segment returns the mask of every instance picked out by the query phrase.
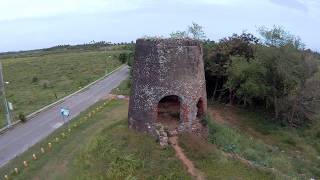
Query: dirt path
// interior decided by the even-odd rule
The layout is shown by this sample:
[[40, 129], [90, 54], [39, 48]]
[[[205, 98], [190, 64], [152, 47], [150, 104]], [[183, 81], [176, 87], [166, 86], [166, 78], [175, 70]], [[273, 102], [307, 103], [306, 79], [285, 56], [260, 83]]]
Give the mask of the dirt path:
[[212, 114], [214, 118], [214, 120], [221, 124], [225, 123], [226, 122], [224, 118], [222, 117], [220, 112], [218, 110], [214, 109], [210, 109], [210, 111]]
[[181, 147], [179, 146], [178, 141], [178, 137], [174, 136], [175, 137], [170, 137], [169, 140], [170, 143], [174, 149], [176, 153], [176, 155], [182, 162], [186, 167], [189, 174], [195, 178], [197, 180], [203, 180], [205, 179], [201, 172], [197, 169], [195, 167], [193, 163], [184, 153]]
[[[266, 135], [264, 135], [256, 131], [250, 127], [241, 123], [241, 119], [238, 116], [235, 107], [232, 107], [228, 106], [230, 107], [218, 108], [210, 107], [208, 110], [211, 114], [214, 119], [214, 121], [220, 124], [228, 125], [229, 127], [238, 129], [251, 137], [255, 139], [259, 139], [266, 143], [267, 146], [269, 146], [276, 143], [273, 140]], [[283, 177], [287, 179], [291, 178], [287, 175], [276, 169], [272, 168], [270, 168], [258, 165], [242, 157], [237, 154], [233, 153], [222, 152], [224, 156], [238, 160], [244, 164], [245, 164], [251, 167], [263, 169], [270, 172], [275, 172]]]
[[248, 125], [245, 124], [242, 120], [237, 113], [237, 111], [236, 107], [228, 106], [226, 106], [222, 108], [212, 107], [208, 108], [209, 113], [211, 114], [215, 122], [219, 124], [227, 125], [228, 126], [235, 129], [239, 129], [242, 132], [253, 138], [262, 140], [264, 142], [269, 145], [272, 145], [276, 143], [274, 140], [267, 135], [265, 135], [257, 131]]

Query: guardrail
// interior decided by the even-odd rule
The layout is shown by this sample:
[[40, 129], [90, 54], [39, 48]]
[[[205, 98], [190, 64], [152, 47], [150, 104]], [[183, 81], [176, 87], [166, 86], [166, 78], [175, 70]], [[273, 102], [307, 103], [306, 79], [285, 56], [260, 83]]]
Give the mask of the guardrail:
[[[122, 65], [110, 72], [111, 73], [106, 74], [93, 82], [78, 90], [60, 99], [59, 100], [52, 103], [48, 105], [47, 105], [40, 109], [26, 116], [27, 120], [29, 120], [31, 119], [41, 112], [42, 112], [56, 105], [61, 103], [66, 99], [88, 88], [100, 81], [109, 76], [120, 69], [128, 65], [124, 64]], [[20, 121], [22, 120], [18, 120], [18, 121], [13, 122], [9, 127], [7, 126], [0, 129], [0, 135], [5, 133], [8, 130], [13, 128], [22, 122]]]

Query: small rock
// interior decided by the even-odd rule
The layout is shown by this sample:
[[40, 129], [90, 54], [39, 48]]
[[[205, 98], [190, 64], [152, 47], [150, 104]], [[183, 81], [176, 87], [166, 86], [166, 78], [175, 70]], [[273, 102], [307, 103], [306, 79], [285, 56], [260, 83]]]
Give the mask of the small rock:
[[158, 130], [161, 129], [161, 125], [159, 124], [155, 124], [155, 128]]
[[157, 137], [160, 137], [160, 132], [157, 130], [155, 130], [155, 131], [157, 135]]
[[173, 131], [169, 131], [169, 137], [173, 137], [178, 135], [178, 134], [177, 130], [171, 130]]
[[160, 136], [165, 137], [167, 137], [167, 133], [163, 131], [160, 131]]
[[168, 146], [168, 137], [160, 137], [159, 142], [160, 140], [160, 145], [161, 147], [165, 147]]

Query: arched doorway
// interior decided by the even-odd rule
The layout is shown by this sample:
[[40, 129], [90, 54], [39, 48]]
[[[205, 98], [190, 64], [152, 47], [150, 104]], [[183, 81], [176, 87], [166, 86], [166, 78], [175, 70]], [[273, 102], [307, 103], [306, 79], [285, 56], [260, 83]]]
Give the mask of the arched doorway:
[[197, 103], [197, 118], [202, 118], [202, 117], [204, 114], [204, 106], [202, 98], [200, 98]]
[[180, 108], [181, 104], [179, 96], [171, 95], [170, 96], [166, 96], [159, 101], [158, 105], [158, 109], [157, 120], [156, 122], [161, 124], [169, 128], [169, 130], [173, 130], [177, 128], [179, 126], [180, 116]]

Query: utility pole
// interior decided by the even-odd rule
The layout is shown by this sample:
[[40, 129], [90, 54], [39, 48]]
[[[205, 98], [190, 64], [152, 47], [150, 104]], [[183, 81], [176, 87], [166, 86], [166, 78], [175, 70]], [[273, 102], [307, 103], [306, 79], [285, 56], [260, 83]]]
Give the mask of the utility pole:
[[3, 73], [2, 63], [0, 61], [0, 98], [2, 95], [3, 99], [4, 109], [5, 116], [6, 114], [7, 123], [7, 127], [10, 127], [11, 125], [11, 118], [10, 111], [8, 105], [8, 103], [6, 99], [5, 90], [4, 84]]

